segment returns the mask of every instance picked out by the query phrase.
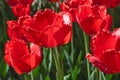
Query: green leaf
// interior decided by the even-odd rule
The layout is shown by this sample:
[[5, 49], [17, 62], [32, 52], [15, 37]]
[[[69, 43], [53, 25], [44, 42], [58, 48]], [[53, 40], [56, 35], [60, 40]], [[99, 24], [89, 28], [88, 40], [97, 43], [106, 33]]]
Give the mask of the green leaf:
[[33, 77], [34, 78], [39, 74], [40, 66], [38, 66], [32, 71]]
[[3, 58], [0, 64], [0, 76], [2, 77], [6, 77], [6, 75], [8, 71], [9, 67], [8, 66], [5, 62]]
[[91, 74], [90, 76], [90, 80], [94, 80], [95, 74], [95, 69], [94, 69]]
[[64, 80], [69, 80], [70, 74], [64, 76]]
[[50, 79], [49, 75], [45, 77], [45, 80], [50, 80]]
[[111, 80], [113, 75], [109, 74], [106, 75], [106, 80]]
[[67, 62], [70, 68], [71, 73], [73, 71], [71, 63], [70, 57], [65, 49], [63, 49]]
[[48, 66], [48, 72], [50, 72], [52, 65], [52, 60], [53, 62], [52, 56], [52, 52], [50, 48], [49, 59], [49, 66], [48, 64], [49, 68]]
[[73, 80], [77, 80], [77, 77], [79, 73], [81, 68], [80, 67], [81, 60], [82, 54], [81, 50], [78, 56], [76, 64], [74, 68], [74, 71], [72, 73], [72, 78]]

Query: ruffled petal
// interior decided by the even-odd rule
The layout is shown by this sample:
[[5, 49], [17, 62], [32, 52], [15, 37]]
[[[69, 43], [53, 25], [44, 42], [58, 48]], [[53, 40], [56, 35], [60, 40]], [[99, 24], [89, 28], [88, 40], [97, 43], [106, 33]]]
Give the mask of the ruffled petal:
[[32, 69], [39, 65], [42, 60], [42, 53], [41, 48], [37, 45], [33, 43], [31, 43], [30, 46], [30, 53], [31, 59], [30, 59], [31, 61], [31, 65]]
[[83, 5], [85, 6], [80, 6], [76, 14], [76, 18], [78, 23], [83, 30], [84, 31], [88, 34], [91, 35], [95, 34], [100, 30], [102, 29], [109, 30], [109, 29], [111, 25], [111, 17], [108, 15], [107, 14], [106, 7], [104, 6], [95, 6]]
[[44, 30], [45, 29], [47, 25], [52, 25], [54, 21], [54, 19], [56, 15], [54, 11], [50, 9], [46, 9], [43, 11], [37, 11], [35, 15], [34, 16], [35, 21], [38, 23], [39, 27], [40, 30]]
[[119, 45], [120, 30], [120, 29], [116, 29], [112, 32], [102, 30], [99, 32], [98, 33], [98, 34], [92, 37], [90, 46], [92, 51], [93, 52], [95, 56], [99, 56], [102, 55], [103, 52], [107, 50], [114, 50], [118, 51], [119, 50], [118, 46], [119, 48], [118, 43]]
[[23, 34], [23, 30], [22, 32], [20, 25], [16, 22], [18, 21], [12, 20], [11, 21], [7, 21], [7, 27], [8, 25], [7, 30], [7, 32], [10, 39], [16, 38], [25, 40], [25, 38]]
[[26, 5], [31, 5], [33, 1], [34, 0], [19, 0], [20, 3]]
[[65, 11], [70, 13], [72, 18], [72, 21], [74, 22], [78, 21], [76, 20], [76, 16], [77, 8], [78, 10], [79, 6], [86, 5], [91, 5], [92, 4], [92, 0], [70, 0], [66, 1], [60, 4], [60, 9], [61, 11]]
[[18, 4], [18, 0], [7, 0], [8, 5], [10, 6], [14, 6]]
[[16, 16], [18, 19], [20, 16], [29, 15], [30, 15], [30, 5], [25, 6], [22, 4], [17, 4], [17, 5], [12, 7], [12, 11], [15, 17]]
[[103, 30], [99, 31], [96, 35], [92, 37], [91, 42], [91, 43], [90, 47], [93, 54], [87, 54], [86, 58], [95, 66], [102, 71], [106, 73], [112, 74], [115, 73], [119, 73], [120, 71], [120, 63], [119, 65], [120, 57], [120, 45], [119, 47], [120, 43], [120, 29], [118, 28], [116, 29], [112, 32], [107, 31]]
[[31, 5], [33, 1], [34, 0], [7, 0], [7, 3], [11, 6], [16, 6], [18, 4], [23, 4], [24, 6]]
[[119, 62], [120, 58], [120, 54], [115, 52], [116, 51], [112, 50], [110, 51], [106, 51], [103, 55], [102, 54], [100, 58], [97, 57], [93, 55], [89, 54], [87, 54], [86, 58], [88, 59], [90, 63], [91, 63], [99, 69], [104, 72], [110, 74], [119, 73], [120, 71], [120, 66]]
[[117, 7], [120, 3], [120, 0], [110, 0], [112, 1], [104, 0], [93, 0], [93, 4], [96, 5], [104, 5], [108, 7], [109, 8], [113, 8]]
[[60, 13], [58, 13], [60, 14], [56, 16], [54, 24], [50, 26], [47, 27], [49, 28], [47, 28], [42, 32], [41, 37], [41, 44], [44, 46], [49, 47], [53, 47], [58, 46], [63, 44], [67, 44], [71, 39], [72, 33], [72, 27], [71, 22], [72, 22], [70, 17], [69, 14], [62, 12]]
[[29, 18], [24, 20], [23, 22], [23, 26], [22, 26], [24, 33], [24, 35], [28, 41], [32, 42], [36, 44], [41, 45], [45, 47], [54, 47], [60, 45], [65, 44], [69, 42], [71, 38], [72, 28], [72, 22], [70, 14], [66, 12], [55, 13], [53, 10], [47, 9], [44, 11], [38, 11], [34, 16], [34, 17], [29, 19]]
[[31, 45], [30, 43], [30, 50], [29, 50], [27, 45], [26, 42], [22, 41], [24, 40], [13, 39], [11, 40], [10, 41], [6, 43], [5, 48], [5, 54], [4, 58], [7, 63], [17, 72], [15, 73], [22, 74], [28, 72], [29, 72], [33, 69], [38, 65], [39, 65], [40, 62], [42, 58], [41, 50], [40, 50], [39, 46], [32, 43]]
[[[113, 34], [107, 31], [102, 31], [104, 30], [101, 31], [96, 35], [92, 37], [90, 46], [92, 51], [94, 54], [94, 55], [98, 57], [102, 55], [103, 52], [109, 49], [109, 50], [114, 49], [115, 49], [117, 41], [117, 38], [113, 35], [111, 35]], [[113, 42], [114, 42], [114, 43], [113, 44]]]

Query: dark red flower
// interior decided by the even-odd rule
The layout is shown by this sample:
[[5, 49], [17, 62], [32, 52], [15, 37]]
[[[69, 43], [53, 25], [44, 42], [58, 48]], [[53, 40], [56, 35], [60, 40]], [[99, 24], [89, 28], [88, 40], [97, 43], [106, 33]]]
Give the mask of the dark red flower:
[[10, 6], [14, 6], [18, 4], [18, 0], [7, 0], [8, 5]]
[[87, 54], [86, 58], [87, 56], [87, 58], [91, 63], [102, 71], [106, 73], [112, 74], [115, 73], [119, 73], [120, 71], [120, 63], [119, 65], [120, 57], [120, 28], [116, 29], [112, 32], [105, 31], [101, 31], [96, 35], [92, 37], [91, 42], [91, 46], [90, 44], [91, 50], [93, 54]]
[[17, 4], [17, 5], [12, 7], [12, 11], [15, 17], [16, 15], [17, 18], [21, 16], [28, 15], [30, 14], [30, 6], [29, 5], [25, 6], [22, 4]]
[[18, 0], [20, 3], [26, 6], [29, 5], [31, 5], [34, 0]]
[[105, 6], [95, 6], [83, 5], [85, 6], [80, 6], [78, 10], [76, 15], [77, 21], [80, 26], [83, 30], [84, 31], [88, 34], [93, 35], [91, 34], [95, 34], [101, 29], [109, 30], [112, 23], [112, 21], [111, 16], [107, 14], [107, 11]]
[[39, 65], [42, 59], [42, 54], [39, 46], [32, 43], [30, 45], [30, 50], [27, 45], [23, 40], [13, 39], [11, 40], [10, 41], [6, 43], [5, 48], [5, 54], [4, 58], [8, 65], [9, 65], [17, 72], [15, 73], [22, 74], [28, 72], [29, 72], [37, 66]]
[[68, 43], [70, 41], [71, 37], [72, 30], [71, 19], [68, 13], [65, 12], [55, 13], [53, 10], [47, 9], [44, 11], [39, 11], [35, 14], [33, 18], [29, 18], [31, 17], [25, 19], [23, 22], [23, 28], [24, 34], [27, 40], [31, 42], [33, 42], [40, 45], [47, 47], [53, 47], [64, 44]]
[[31, 5], [33, 1], [34, 0], [7, 0], [7, 3], [11, 6], [16, 6], [18, 4], [23, 4], [24, 6]]
[[75, 18], [76, 13], [76, 9], [77, 10], [79, 6], [86, 5], [91, 5], [92, 4], [92, 0], [68, 0], [60, 4], [60, 7], [61, 11], [66, 11], [70, 13], [72, 17], [72, 21], [75, 22], [76, 22], [76, 16]]
[[11, 21], [7, 21], [7, 25], [8, 27], [7, 28], [7, 32], [10, 39], [14, 39], [14, 38], [26, 40], [25, 39], [23, 32], [21, 28], [23, 28], [19, 25], [21, 24], [18, 24], [18, 22], [14, 20], [9, 20]]
[[47, 1], [54, 2], [59, 2], [59, 0], [49, 0]]
[[33, 1], [34, 0], [7, 0], [7, 3], [11, 6], [13, 14], [14, 14], [14, 16], [18, 18], [18, 17], [26, 15], [30, 15], [30, 7]]
[[104, 5], [108, 7], [109, 8], [113, 8], [117, 7], [120, 3], [120, 0], [93, 0], [93, 4], [96, 5]]

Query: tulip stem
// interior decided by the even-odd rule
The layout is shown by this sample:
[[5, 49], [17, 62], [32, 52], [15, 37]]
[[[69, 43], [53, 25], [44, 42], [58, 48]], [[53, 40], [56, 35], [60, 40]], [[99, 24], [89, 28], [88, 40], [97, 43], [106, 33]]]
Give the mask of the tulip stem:
[[33, 75], [32, 71], [30, 72], [31, 80], [35, 80], [33, 79]]
[[56, 75], [57, 79], [58, 80], [63, 80], [63, 66], [61, 62], [62, 62], [61, 59], [62, 61], [62, 57], [58, 54], [60, 54], [62, 53], [58, 53], [58, 52], [57, 48], [53, 48], [52, 50], [53, 56], [55, 62], [57, 73]]
[[112, 30], [113, 30], [115, 26], [115, 20], [114, 20], [116, 15], [114, 13], [114, 9], [113, 9], [109, 11], [111, 12], [110, 13], [113, 19], [112, 24], [112, 28], [111, 26]]
[[100, 71], [99, 72], [99, 80], [102, 80], [101, 74], [103, 73]]
[[24, 75], [24, 80], [28, 80], [26, 78], [26, 75]]
[[[84, 31], [83, 33], [84, 41], [85, 51], [86, 55], [88, 52], [88, 38], [86, 34], [85, 33]], [[87, 59], [87, 72], [88, 80], [90, 80], [90, 65]]]
[[94, 75], [95, 80], [99, 80], [99, 72], [97, 68], [95, 68], [95, 77]]
[[6, 26], [5, 22], [6, 24], [6, 19], [5, 12], [2, 2], [0, 4], [1, 5], [0, 9], [2, 10], [2, 17], [3, 23], [2, 21], [3, 25], [3, 31], [2, 29], [3, 33], [2, 31], [3, 35], [3, 40], [6, 41], [7, 39], [6, 30]]

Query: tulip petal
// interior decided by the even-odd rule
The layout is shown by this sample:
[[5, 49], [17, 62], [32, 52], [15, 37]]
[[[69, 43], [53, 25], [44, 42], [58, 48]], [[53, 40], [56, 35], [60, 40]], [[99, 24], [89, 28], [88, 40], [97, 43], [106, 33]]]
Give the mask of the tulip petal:
[[77, 11], [76, 16], [76, 18], [78, 23], [83, 30], [83, 32], [84, 30], [87, 34], [92, 35], [96, 34], [99, 30], [104, 29], [105, 30], [109, 30], [111, 25], [111, 21], [112, 23], [110, 15], [107, 15], [106, 7], [104, 6], [99, 6], [95, 5], [97, 6], [84, 5], [82, 7], [81, 5]]
[[120, 0], [110, 0], [112, 1], [104, 0], [93, 0], [93, 4], [96, 5], [104, 5], [108, 7], [109, 8], [113, 8], [117, 7], [120, 3]]
[[[101, 56], [104, 51], [110, 49], [115, 49], [116, 43], [117, 42], [117, 38], [114, 36], [112, 36], [112, 34], [108, 32], [104, 31], [99, 32], [96, 36], [94, 36], [91, 40], [91, 49], [95, 56], [99, 56], [97, 57]], [[106, 40], [107, 40], [107, 41], [106, 42]], [[113, 44], [113, 42], [114, 42], [114, 43]]]
[[25, 40], [25, 38], [22, 31], [20, 25], [16, 22], [18, 21], [12, 20], [8, 21], [7, 20], [8, 29], [7, 27], [7, 32], [10, 39], [16, 38]]
[[68, 43], [70, 41], [72, 32], [72, 23], [71, 19], [70, 14], [66, 12], [63, 12], [55, 13], [53, 10], [47, 9], [44, 11], [39, 11], [33, 16], [35, 17], [28, 19], [30, 18], [26, 18], [24, 21], [20, 21], [23, 22], [23, 26], [22, 27], [24, 35], [29, 42], [32, 42], [36, 44], [41, 45], [45, 47], [50, 47], [48, 48], [52, 47], [51, 48], [64, 44]]
[[87, 54], [86, 58], [90, 61], [88, 62], [90, 62], [99, 69], [104, 72], [110, 74], [112, 74], [120, 72], [120, 67], [119, 63], [120, 57], [120, 53], [117, 53], [113, 50], [105, 52], [103, 55], [102, 54], [100, 58], [97, 58], [97, 57], [90, 54]]
[[4, 58], [7, 63], [17, 72], [15, 73], [22, 74], [28, 72], [29, 72], [37, 66], [41, 62], [42, 56], [39, 46], [32, 43], [31, 45], [30, 43], [30, 50], [29, 50], [27, 45], [26, 42], [22, 41], [24, 40], [13, 39], [11, 40], [10, 41], [6, 43], [5, 48], [5, 54]]

